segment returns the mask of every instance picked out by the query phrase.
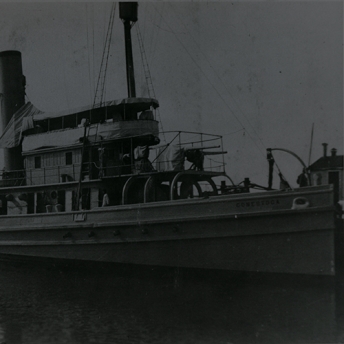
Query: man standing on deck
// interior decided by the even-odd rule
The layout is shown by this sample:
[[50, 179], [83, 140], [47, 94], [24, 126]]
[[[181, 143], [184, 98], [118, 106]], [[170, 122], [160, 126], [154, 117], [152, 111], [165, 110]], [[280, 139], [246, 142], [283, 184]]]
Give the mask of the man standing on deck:
[[105, 207], [110, 205], [110, 202], [109, 197], [105, 188], [103, 191], [103, 196], [102, 207]]
[[308, 178], [306, 168], [303, 168], [303, 170], [302, 174], [299, 175], [297, 179], [297, 183], [298, 183], [300, 187], [304, 187], [308, 186], [309, 182], [308, 184]]

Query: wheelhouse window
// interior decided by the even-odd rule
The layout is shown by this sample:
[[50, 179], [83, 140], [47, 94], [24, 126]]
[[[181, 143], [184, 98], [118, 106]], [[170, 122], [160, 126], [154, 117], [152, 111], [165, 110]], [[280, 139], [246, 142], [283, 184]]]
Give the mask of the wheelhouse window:
[[41, 156], [36, 156], [34, 160], [35, 169], [36, 168], [41, 168]]
[[68, 152], [65, 154], [66, 164], [67, 165], [72, 165], [73, 163], [73, 157], [72, 152]]

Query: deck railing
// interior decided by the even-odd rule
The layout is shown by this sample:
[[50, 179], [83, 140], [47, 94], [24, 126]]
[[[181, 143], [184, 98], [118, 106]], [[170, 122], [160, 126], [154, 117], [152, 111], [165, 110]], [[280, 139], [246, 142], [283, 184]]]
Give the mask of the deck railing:
[[152, 156], [150, 159], [159, 171], [159, 166], [163, 165], [163, 163], [168, 166], [172, 162], [174, 153], [179, 159], [178, 151], [182, 153], [180, 155], [183, 160], [183, 167], [185, 170], [190, 169], [197, 169], [199, 166], [192, 160], [202, 159], [202, 168], [205, 170], [217, 172], [225, 172], [225, 164], [224, 155], [227, 153], [222, 150], [223, 148], [222, 136], [218, 135], [208, 134], [196, 132], [180, 131], [169, 131], [164, 133], [165, 142], [161, 143], [158, 147], [151, 147]]
[[[83, 163], [82, 174], [82, 180], [93, 180], [105, 177], [129, 175], [154, 171], [181, 171], [191, 169], [225, 173], [225, 169], [224, 154], [227, 153], [222, 151], [222, 137], [218, 135], [214, 135], [194, 132], [168, 131], [162, 136], [167, 140], [157, 146], [150, 147], [150, 152], [149, 156], [145, 161], [135, 160], [132, 155], [127, 162], [119, 161], [114, 164], [95, 162], [87, 162]], [[36, 185], [49, 184], [78, 181], [80, 173], [80, 162], [79, 164], [52, 166], [44, 166], [40, 168], [28, 168], [24, 170], [10, 171], [3, 170], [0, 174], [0, 187], [8, 187], [26, 185]]]

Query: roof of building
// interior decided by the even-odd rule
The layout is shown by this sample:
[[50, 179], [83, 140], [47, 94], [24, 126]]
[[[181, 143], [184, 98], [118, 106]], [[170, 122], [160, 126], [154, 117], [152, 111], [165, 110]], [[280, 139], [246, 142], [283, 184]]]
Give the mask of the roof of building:
[[343, 169], [343, 155], [336, 155], [332, 156], [328, 156], [324, 157], [324, 156], [320, 158], [312, 164], [311, 164], [309, 168], [311, 171], [323, 169]]

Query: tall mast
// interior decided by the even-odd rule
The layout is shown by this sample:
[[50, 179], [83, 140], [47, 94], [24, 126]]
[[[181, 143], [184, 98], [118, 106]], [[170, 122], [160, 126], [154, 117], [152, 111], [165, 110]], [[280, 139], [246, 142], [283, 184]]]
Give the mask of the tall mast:
[[131, 32], [131, 28], [136, 21], [138, 20], [137, 16], [138, 8], [138, 2], [119, 2], [119, 15], [124, 25], [125, 37], [126, 66], [127, 80], [127, 84], [128, 96], [129, 98], [136, 97], [135, 82], [134, 71], [133, 56], [132, 49]]

